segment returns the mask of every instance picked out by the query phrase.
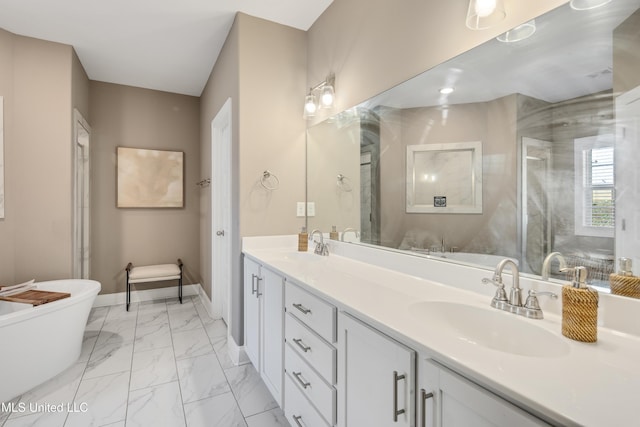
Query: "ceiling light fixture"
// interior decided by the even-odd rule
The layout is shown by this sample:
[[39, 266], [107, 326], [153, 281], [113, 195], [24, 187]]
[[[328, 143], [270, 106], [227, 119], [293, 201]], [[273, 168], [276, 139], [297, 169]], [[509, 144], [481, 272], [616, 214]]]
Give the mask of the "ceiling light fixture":
[[455, 88], [451, 87], [444, 87], [439, 90], [439, 93], [445, 95], [450, 94], [454, 92]]
[[518, 42], [530, 37], [536, 32], [536, 28], [535, 19], [515, 27], [497, 37], [497, 40], [501, 42], [510, 43]]
[[[304, 111], [303, 118], [309, 118], [314, 116], [319, 108], [326, 109], [332, 108], [335, 102], [335, 74], [330, 74], [325, 80], [310, 89], [305, 98]], [[319, 99], [315, 94], [319, 92]]]
[[611, 2], [611, 0], [570, 0], [570, 7], [575, 10], [580, 10], [578, 11], [594, 9], [605, 5]]
[[489, 28], [495, 25], [504, 19], [506, 16], [503, 0], [470, 0], [466, 20], [466, 26], [473, 30], [480, 30]]

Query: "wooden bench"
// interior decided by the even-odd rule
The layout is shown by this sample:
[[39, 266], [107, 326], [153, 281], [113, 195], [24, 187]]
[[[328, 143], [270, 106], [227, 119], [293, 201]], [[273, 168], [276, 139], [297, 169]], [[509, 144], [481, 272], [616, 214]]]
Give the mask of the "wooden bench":
[[131, 296], [131, 284], [153, 282], [158, 281], [179, 280], [179, 300], [182, 305], [183, 264], [181, 259], [177, 259], [177, 264], [165, 264], [134, 267], [130, 261], [126, 268], [126, 310], [129, 311]]

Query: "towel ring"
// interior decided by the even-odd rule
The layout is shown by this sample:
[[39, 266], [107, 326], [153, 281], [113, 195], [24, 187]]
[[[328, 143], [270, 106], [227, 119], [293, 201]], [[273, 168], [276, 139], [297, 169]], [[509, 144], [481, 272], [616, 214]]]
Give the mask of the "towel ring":
[[[261, 179], [260, 177], [260, 182], [262, 186], [266, 189], [270, 191], [278, 189], [280, 184], [279, 180], [276, 175], [267, 170], [266, 169], [263, 173]], [[273, 178], [272, 182], [270, 183], [268, 179]]]
[[351, 180], [347, 177], [342, 174], [338, 174], [337, 177], [337, 186], [341, 189], [346, 192], [351, 192], [352, 190], [351, 183], [350, 185]]

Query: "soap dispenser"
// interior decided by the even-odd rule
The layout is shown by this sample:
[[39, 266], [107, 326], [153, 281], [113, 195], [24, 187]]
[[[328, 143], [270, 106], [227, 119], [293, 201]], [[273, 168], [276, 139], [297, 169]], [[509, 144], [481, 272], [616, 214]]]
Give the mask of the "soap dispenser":
[[339, 240], [339, 234], [335, 225], [333, 225], [331, 230], [329, 236], [331, 240]]
[[300, 233], [298, 235], [298, 251], [303, 252], [307, 252], [308, 250], [308, 234], [306, 230], [306, 227], [303, 226]]
[[624, 257], [619, 259], [619, 269], [618, 273], [612, 273], [610, 276], [610, 285], [612, 294], [625, 296], [635, 298], [640, 298], [640, 277], [633, 276], [632, 269], [632, 260]]
[[597, 323], [598, 293], [586, 285], [587, 274], [587, 270], [584, 266], [579, 266], [574, 268], [572, 284], [565, 285], [562, 290], [562, 334], [567, 337], [574, 340], [584, 342], [596, 342], [597, 338]]

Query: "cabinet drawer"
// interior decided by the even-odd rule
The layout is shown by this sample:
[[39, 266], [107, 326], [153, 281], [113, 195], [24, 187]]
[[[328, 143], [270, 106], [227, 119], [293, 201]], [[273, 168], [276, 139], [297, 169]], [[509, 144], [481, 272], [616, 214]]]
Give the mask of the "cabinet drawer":
[[336, 342], [336, 308], [328, 303], [295, 285], [289, 282], [286, 287], [285, 293], [286, 309], [302, 321], [326, 340], [331, 343]]
[[304, 396], [289, 376], [285, 374], [285, 415], [287, 419], [292, 427], [330, 427]]
[[319, 337], [312, 331], [301, 323], [298, 319], [289, 313], [285, 318], [285, 337], [287, 342], [296, 353], [311, 366], [330, 384], [335, 384], [336, 380], [336, 349], [327, 343]]
[[288, 344], [285, 349], [285, 369], [286, 373], [295, 384], [299, 387], [299, 391], [306, 396], [329, 424], [333, 425], [336, 420], [336, 391], [334, 387], [327, 384]]

